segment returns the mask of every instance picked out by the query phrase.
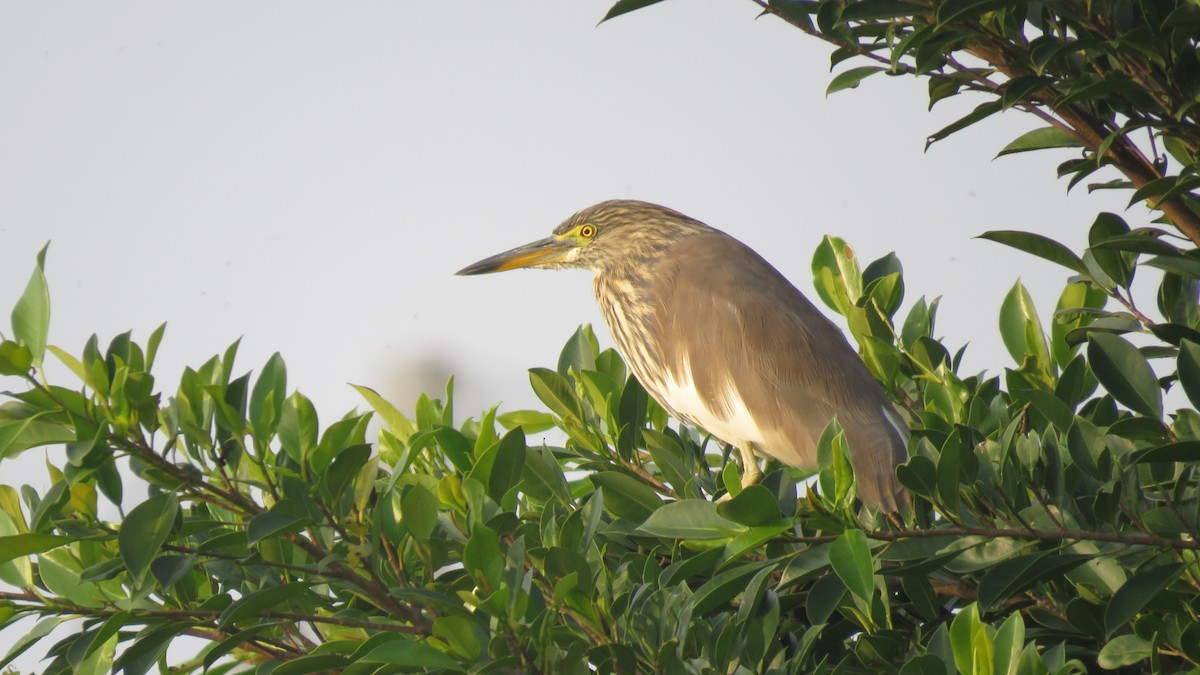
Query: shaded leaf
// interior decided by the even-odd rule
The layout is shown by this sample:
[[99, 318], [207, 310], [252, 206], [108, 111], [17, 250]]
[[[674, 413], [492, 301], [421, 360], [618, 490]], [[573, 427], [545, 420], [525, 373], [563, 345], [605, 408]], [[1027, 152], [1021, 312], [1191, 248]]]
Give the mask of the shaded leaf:
[[132, 578], [138, 580], [143, 578], [151, 561], [157, 554], [170, 535], [179, 511], [179, 504], [174, 494], [162, 494], [143, 502], [129, 512], [121, 526], [117, 538], [120, 555], [127, 567]]
[[852, 529], [846, 531], [830, 545], [830, 562], [834, 571], [852, 593], [859, 598], [869, 603], [873, 594], [873, 562], [865, 534], [860, 530]]
[[217, 621], [217, 626], [222, 629], [258, 615], [260, 612], [285, 607], [288, 601], [306, 594], [310, 585], [306, 582], [291, 582], [265, 588], [248, 594], [230, 604], [221, 614]]
[[1104, 625], [1107, 636], [1124, 626], [1164, 591], [1183, 572], [1183, 566], [1175, 563], [1143, 569], [1120, 586], [1109, 601], [1104, 614]]
[[727, 537], [743, 529], [739, 524], [720, 515], [717, 505], [709, 501], [700, 499], [689, 499], [665, 504], [651, 513], [638, 529], [642, 532], [655, 536], [682, 539], [710, 539]]
[[663, 0], [619, 0], [609, 9], [601, 21], [602, 23], [618, 16], [661, 2]]
[[863, 66], [861, 67], [856, 67], [840, 73], [832, 79], [826, 90], [826, 96], [839, 91], [856, 88], [862, 80], [886, 69], [876, 66]]
[[1068, 133], [1056, 127], [1051, 126], [1033, 130], [1025, 133], [1005, 146], [997, 155], [997, 157], [1017, 153], [1045, 149], [1071, 147], [1081, 147], [1081, 143]]

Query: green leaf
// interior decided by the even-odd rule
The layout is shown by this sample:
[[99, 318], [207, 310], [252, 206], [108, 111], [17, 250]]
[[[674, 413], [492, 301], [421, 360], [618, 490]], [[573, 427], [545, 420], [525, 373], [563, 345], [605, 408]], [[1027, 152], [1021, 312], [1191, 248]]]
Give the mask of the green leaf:
[[9, 650], [0, 661], [0, 667], [6, 666], [48, 634], [68, 617], [51, 616], [41, 620], [22, 636], [14, 641]]
[[582, 403], [567, 380], [561, 375], [555, 371], [543, 368], [534, 368], [529, 371], [531, 385], [538, 398], [553, 412], [565, 420], [582, 420]]
[[860, 82], [867, 77], [874, 74], [885, 70], [885, 68], [876, 66], [864, 66], [860, 67], [856, 67], [840, 73], [832, 79], [826, 90], [826, 96], [841, 90], [857, 88]]
[[305, 519], [297, 515], [281, 511], [273, 510], [261, 513], [253, 517], [247, 527], [247, 545], [253, 545], [271, 536], [281, 533], [298, 531]]
[[1142, 570], [1119, 587], [1110, 600], [1104, 614], [1104, 624], [1106, 635], [1110, 636], [1117, 630], [1123, 627], [1170, 586], [1184, 569], [1181, 564], [1171, 563]]
[[26, 418], [13, 421], [0, 423], [0, 460], [13, 457], [30, 448], [57, 443], [66, 443], [76, 440], [75, 435], [70, 429], [62, 425], [39, 421], [39, 418], [49, 415], [51, 411], [37, 413]]
[[1109, 670], [1113, 670], [1137, 663], [1151, 657], [1153, 650], [1153, 646], [1145, 640], [1135, 635], [1122, 635], [1108, 642], [1100, 651], [1097, 662], [1100, 667]]
[[549, 450], [543, 447], [527, 448], [522, 486], [523, 492], [536, 499], [546, 501], [553, 498], [568, 504], [571, 500], [570, 491], [563, 470]]
[[1054, 394], [1040, 389], [1020, 389], [1014, 388], [1010, 391], [1014, 397], [1025, 400], [1031, 404], [1033, 409], [1044, 416], [1060, 431], [1066, 431], [1071, 427], [1074, 421], [1074, 415], [1072, 409]]
[[277, 430], [286, 396], [286, 369], [281, 355], [276, 351], [268, 360], [254, 385], [249, 402], [249, 420], [256, 437], [265, 443]]
[[[709, 539], [726, 538], [746, 528], [720, 515], [717, 504], [701, 499], [688, 499], [680, 501], [667, 503], [651, 513], [637, 530], [652, 536], [680, 539]], [[606, 489], [606, 498], [611, 496]]]
[[745, 526], [760, 526], [779, 522], [782, 517], [776, 496], [763, 485], [750, 485], [744, 489], [735, 497], [718, 505], [717, 512], [723, 517]]
[[404, 494], [400, 502], [401, 513], [404, 524], [412, 535], [420, 539], [425, 539], [431, 536], [437, 528], [438, 520], [439, 502], [433, 491], [421, 485], [417, 484], [410, 487]]
[[179, 509], [178, 502], [173, 494], [162, 494], [143, 502], [129, 512], [121, 526], [117, 538], [119, 552], [132, 578], [140, 582], [144, 577], [150, 563], [171, 534]]
[[847, 589], [841, 578], [834, 574], [823, 576], [813, 584], [809, 591], [805, 606], [806, 616], [811, 624], [818, 625], [826, 623], [833, 614], [847, 593]]
[[766, 563], [751, 563], [734, 567], [726, 570], [713, 577], [701, 586], [685, 603], [684, 610], [692, 615], [701, 616], [715, 609], [745, 591], [748, 579], [760, 571]]
[[488, 479], [488, 493], [495, 501], [500, 502], [506, 493], [521, 481], [527, 452], [526, 439], [523, 430], [519, 427], [505, 434], [499, 443], [495, 460]]
[[164, 555], [153, 560], [150, 566], [151, 573], [158, 582], [162, 589], [169, 589], [194, 569], [197, 560], [197, 556]]
[[361, 660], [376, 663], [387, 663], [391, 665], [400, 665], [407, 668], [441, 668], [455, 670], [462, 669], [456, 660], [424, 643], [415, 643], [409, 640], [393, 640], [373, 648]]
[[492, 592], [498, 589], [503, 571], [505, 557], [497, 535], [493, 530], [483, 525], [477, 525], [473, 530], [469, 539], [463, 548], [463, 563], [467, 570], [471, 572], [477, 583], [485, 586], [487, 592]]
[[39, 554], [77, 540], [78, 538], [55, 535], [35, 533], [23, 533], [0, 537], [0, 563], [34, 554]]
[[958, 612], [951, 623], [950, 634], [950, 642], [953, 653], [954, 663], [959, 673], [972, 673], [979, 672], [974, 669], [975, 643], [975, 634], [981, 630], [978, 605], [973, 603]]
[[417, 429], [413, 421], [403, 414], [393, 405], [369, 387], [351, 384], [354, 389], [364, 398], [385, 424], [388, 430], [401, 440], [407, 442], [409, 438]]
[[288, 601], [308, 593], [309, 582], [291, 582], [265, 588], [249, 593], [230, 604], [220, 615], [217, 622], [217, 627], [223, 629], [236, 624], [244, 620], [255, 617], [260, 613], [270, 610], [286, 609]]
[[818, 295], [827, 306], [845, 316], [857, 302], [862, 293], [862, 277], [859, 269], [855, 252], [843, 239], [826, 235], [813, 255], [812, 268], [814, 276], [814, 287]]
[[1017, 281], [1002, 303], [1000, 314], [1000, 332], [1005, 346], [1017, 364], [1025, 364], [1027, 359], [1032, 359], [1039, 371], [1048, 375], [1052, 368], [1049, 350], [1032, 298], [1021, 282]]
[[994, 645], [994, 666], [992, 672], [996, 675], [1018, 675], [1020, 663], [1021, 654], [1025, 646], [1025, 625], [1020, 612], [1013, 612], [996, 633]]
[[11, 316], [13, 335], [17, 342], [27, 346], [34, 364], [40, 367], [46, 350], [50, 317], [50, 300], [47, 282], [44, 271], [46, 254], [49, 242], [38, 253], [36, 266], [24, 291], [13, 310]]
[[28, 347], [9, 340], [0, 342], [0, 375], [11, 375], [22, 376], [28, 374], [33, 362], [32, 353]]
[[621, 15], [644, 8], [662, 1], [663, 0], [618, 0], [608, 11], [603, 18], [600, 23], [602, 23]]
[[301, 466], [306, 466], [309, 457], [317, 446], [319, 425], [317, 412], [311, 401], [298, 391], [288, 397], [282, 409], [278, 430], [278, 434], [281, 446], [291, 459]]
[[[339, 672], [348, 672], [348, 667], [355, 663], [345, 656], [334, 653], [315, 653], [289, 660], [270, 670], [271, 675], [309, 675], [318, 673]], [[248, 629], [237, 634], [249, 633], [254, 629]]]
[[518, 410], [497, 414], [496, 419], [504, 429], [509, 430], [519, 426], [523, 428], [526, 434], [536, 434], [552, 428], [556, 425], [556, 419], [552, 414], [541, 411], [529, 410]]
[[874, 590], [873, 576], [874, 572], [871, 553], [865, 534], [860, 530], [852, 529], [846, 531], [831, 544], [829, 555], [832, 568], [848, 589], [861, 600], [870, 603]]
[[986, 570], [978, 584], [978, 604], [986, 613], [999, 603], [1007, 599], [1021, 594], [1039, 584], [1056, 578], [1093, 558], [1091, 555], [1077, 554], [1049, 554], [1045, 551], [1002, 560]]
[[932, 144], [968, 127], [1003, 109], [1001, 101], [989, 101], [979, 105], [971, 112], [927, 137], [925, 147], [926, 152]]
[[1177, 363], [1179, 380], [1183, 389], [1194, 408], [1200, 409], [1200, 344], [1186, 339], [1180, 342]]
[[997, 230], [985, 232], [977, 237], [1003, 244], [1058, 264], [1080, 274], [1087, 275], [1088, 271], [1081, 258], [1064, 245], [1043, 235], [1027, 232], [1011, 230]]
[[1056, 127], [1051, 126], [1033, 130], [1026, 133], [1011, 142], [998, 153], [997, 157], [1017, 153], [1044, 149], [1072, 147], [1082, 147], [1081, 143], [1068, 133]]
[[1183, 441], [1139, 450], [1129, 455], [1129, 463], [1133, 464], [1156, 463], [1162, 462], [1171, 463], [1179, 462], [1200, 463], [1200, 441]]
[[1095, 332], [1088, 335], [1088, 357], [1090, 366], [1099, 381], [1114, 398], [1134, 411], [1156, 419], [1162, 418], [1162, 399], [1158, 381], [1148, 362], [1132, 344], [1116, 335]]
[[1132, 283], [1134, 255], [1098, 245], [1114, 238], [1127, 236], [1130, 232], [1130, 228], [1120, 216], [1107, 212], [1099, 213], [1091, 226], [1088, 236], [1090, 247], [1085, 254], [1085, 265], [1090, 259], [1103, 275], [1107, 275], [1116, 286], [1127, 287]]
[[[275, 627], [278, 623], [264, 623], [233, 634], [229, 637], [215, 644], [204, 652], [203, 665], [206, 672], [220, 659], [227, 654], [240, 647], [249, 640], [262, 633]], [[302, 659], [294, 659], [287, 662], [285, 666], [293, 664]], [[272, 673], [281, 673], [280, 669], [275, 669]]]
[[617, 517], [640, 523], [645, 521], [653, 512], [665, 504], [655, 491], [644, 482], [625, 474], [615, 471], [601, 471], [587, 477], [596, 486], [605, 488], [605, 509]]
[[1101, 310], [1108, 299], [1105, 293], [1089, 284], [1081, 282], [1076, 282], [1065, 285], [1056, 307], [1055, 318], [1051, 324], [1051, 348], [1056, 365], [1065, 368], [1073, 360], [1079, 345], [1067, 342], [1067, 335], [1079, 328], [1091, 323], [1092, 317], [1088, 312], [1075, 310]]
[[189, 622], [175, 621], [164, 624], [150, 624], [136, 635], [133, 644], [126, 649], [113, 665], [113, 672], [121, 672], [125, 675], [144, 675], [161, 659], [169, 644], [181, 633], [192, 626]]
[[910, 460], [897, 468], [897, 478], [906, 488], [918, 494], [931, 499], [936, 498], [938, 493], [937, 472], [937, 467], [928, 457], [920, 456], [912, 456]]
[[1188, 278], [1200, 278], [1200, 259], [1194, 257], [1182, 256], [1155, 256], [1144, 261], [1145, 265], [1158, 268], [1166, 271], [1175, 273]]
[[596, 355], [598, 348], [596, 338], [589, 325], [580, 325], [564, 345], [558, 360], [557, 372], [567, 378], [571, 370], [577, 373], [584, 371], [596, 371]]

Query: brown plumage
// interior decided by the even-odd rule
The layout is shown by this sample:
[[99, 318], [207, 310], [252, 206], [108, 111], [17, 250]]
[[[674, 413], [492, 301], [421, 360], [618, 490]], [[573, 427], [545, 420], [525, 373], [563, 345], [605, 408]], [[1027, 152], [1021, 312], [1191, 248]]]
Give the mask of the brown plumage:
[[473, 274], [522, 267], [580, 267], [593, 270], [596, 295], [617, 347], [643, 386], [672, 414], [704, 428], [742, 452], [746, 483], [761, 477], [753, 453], [769, 456], [789, 465], [810, 469], [817, 467], [817, 441], [835, 414], [845, 430], [861, 500], [868, 505], [895, 512], [906, 498], [895, 476], [895, 466], [906, 460], [906, 428], [885, 394], [841, 332], [761, 256], [729, 235], [664, 207], [629, 199], [599, 203], [574, 215], [555, 230], [553, 237], [483, 260], [458, 273]]

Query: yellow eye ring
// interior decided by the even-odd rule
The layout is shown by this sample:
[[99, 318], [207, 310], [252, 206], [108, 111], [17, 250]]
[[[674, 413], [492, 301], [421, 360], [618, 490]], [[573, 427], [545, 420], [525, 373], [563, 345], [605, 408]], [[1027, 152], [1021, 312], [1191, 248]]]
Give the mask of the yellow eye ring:
[[581, 226], [579, 230], [579, 235], [584, 238], [589, 239], [593, 237], [596, 233], [596, 228], [590, 224], [586, 224]]

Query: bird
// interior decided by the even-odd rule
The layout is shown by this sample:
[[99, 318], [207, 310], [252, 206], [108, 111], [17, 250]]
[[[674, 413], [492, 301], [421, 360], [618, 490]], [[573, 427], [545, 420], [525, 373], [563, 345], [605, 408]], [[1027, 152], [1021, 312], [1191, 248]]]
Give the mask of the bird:
[[645, 390], [674, 417], [691, 423], [738, 450], [743, 465], [743, 488], [762, 478], [758, 455], [810, 471], [818, 468], [818, 440], [834, 416], [845, 431], [859, 499], [868, 507], [896, 513], [908, 498], [896, 475], [896, 466], [907, 460], [907, 425], [839, 328], [764, 258], [736, 238], [665, 206], [637, 200], [608, 200], [583, 209], [561, 223], [549, 237], [488, 257], [458, 271], [457, 275], [475, 275], [524, 268], [550, 269], [581, 268], [592, 271], [595, 295], [618, 351]]

